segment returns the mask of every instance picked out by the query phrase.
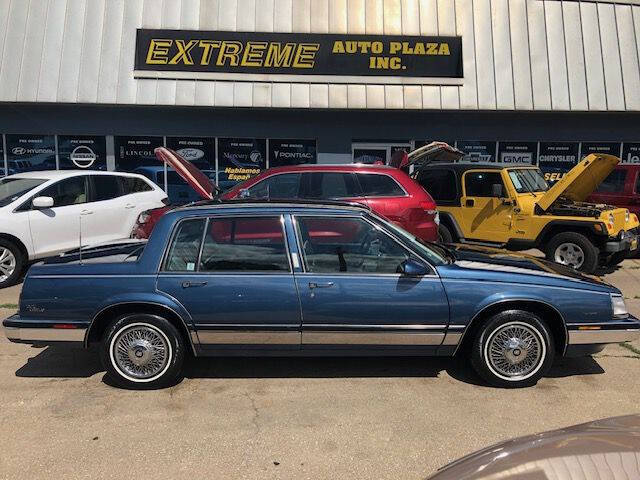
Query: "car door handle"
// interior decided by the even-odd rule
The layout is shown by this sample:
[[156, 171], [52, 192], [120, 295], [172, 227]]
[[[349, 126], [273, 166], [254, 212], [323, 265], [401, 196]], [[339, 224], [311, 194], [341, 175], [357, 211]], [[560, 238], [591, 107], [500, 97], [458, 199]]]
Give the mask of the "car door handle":
[[89, 215], [94, 213], [93, 211], [85, 209], [80, 212], [81, 215]]
[[475, 203], [474, 199], [467, 199], [465, 203], [466, 206], [469, 207], [473, 207]]
[[125, 207], [125, 209], [131, 209], [135, 208], [135, 205], [133, 204], [126, 204]]
[[308, 284], [310, 289], [319, 288], [328, 288], [333, 286], [334, 284], [334, 282], [319, 283], [313, 282], [309, 282], [309, 284]]
[[199, 287], [208, 285], [206, 281], [198, 282], [194, 282], [186, 281], [182, 283], [182, 288]]

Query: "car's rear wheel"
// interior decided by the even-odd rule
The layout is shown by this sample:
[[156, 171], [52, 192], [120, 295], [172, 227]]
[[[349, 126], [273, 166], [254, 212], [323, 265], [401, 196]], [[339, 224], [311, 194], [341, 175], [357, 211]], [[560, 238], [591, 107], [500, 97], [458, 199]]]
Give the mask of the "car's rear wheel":
[[556, 235], [549, 240], [545, 253], [548, 260], [571, 267], [577, 270], [587, 273], [593, 273], [598, 264], [599, 250], [586, 236], [576, 232], [565, 232]]
[[524, 387], [534, 385], [547, 372], [551, 365], [555, 354], [554, 345], [548, 328], [538, 316], [526, 311], [512, 310], [499, 313], [494, 316], [478, 331], [474, 340], [472, 355], [472, 364], [480, 376], [491, 385], [502, 387]]
[[441, 223], [438, 227], [438, 241], [441, 243], [450, 243], [453, 241], [453, 237], [451, 232], [447, 226]]
[[26, 260], [22, 252], [14, 243], [0, 238], [0, 288], [7, 287], [17, 283], [22, 273]]
[[118, 385], [126, 388], [147, 389], [160, 388], [172, 385], [179, 379], [184, 358], [185, 343], [179, 331], [167, 320], [156, 315], [140, 314], [129, 314], [118, 317], [110, 324], [105, 333], [101, 345], [101, 359], [109, 377]]

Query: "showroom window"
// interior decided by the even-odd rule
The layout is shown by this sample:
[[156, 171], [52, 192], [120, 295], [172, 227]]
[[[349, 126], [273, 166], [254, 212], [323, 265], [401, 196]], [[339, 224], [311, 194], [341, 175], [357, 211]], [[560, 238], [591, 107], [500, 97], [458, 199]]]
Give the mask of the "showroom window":
[[107, 170], [106, 155], [106, 138], [103, 136], [77, 136], [59, 135], [57, 138], [59, 165], [59, 169], [79, 169], [102, 170]]
[[408, 251], [394, 240], [374, 226], [360, 218], [296, 217], [303, 247], [303, 255], [307, 271], [316, 273], [395, 274], [402, 262], [410, 258]]
[[56, 170], [56, 156], [55, 135], [38, 135], [6, 134], [7, 161], [9, 174], [43, 170]]
[[160, 172], [164, 172], [164, 165], [155, 157], [154, 150], [157, 147], [163, 146], [165, 140], [160, 136], [114, 136], [114, 142], [115, 164], [116, 170], [121, 171], [138, 173], [142, 173], [163, 188], [164, 186], [156, 181], [157, 176]]

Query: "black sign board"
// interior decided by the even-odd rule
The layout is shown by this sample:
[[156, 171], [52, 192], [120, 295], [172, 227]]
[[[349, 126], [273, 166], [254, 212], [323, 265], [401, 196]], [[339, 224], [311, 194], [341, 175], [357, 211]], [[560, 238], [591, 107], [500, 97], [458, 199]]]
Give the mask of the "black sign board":
[[535, 164], [537, 153], [537, 142], [499, 142], [498, 155], [498, 161], [502, 163], [519, 165], [518, 164], [530, 165]]
[[387, 150], [383, 148], [382, 149], [372, 148], [357, 148], [353, 150], [353, 163], [372, 164], [386, 164], [387, 160]]
[[245, 180], [260, 173], [260, 171], [266, 168], [266, 139], [218, 138], [218, 180], [221, 188], [225, 189], [233, 183], [237, 183]]
[[7, 168], [5, 161], [4, 154], [4, 138], [0, 133], [0, 177], [2, 177], [8, 175]]
[[215, 170], [215, 139], [202, 137], [166, 137], [166, 146], [175, 151], [198, 168], [202, 170]]
[[164, 171], [164, 165], [155, 157], [154, 150], [156, 147], [163, 146], [163, 138], [152, 136], [116, 136], [114, 140], [115, 146], [115, 157], [116, 169], [120, 171], [135, 171], [138, 169], [137, 173], [142, 173], [155, 180], [156, 173]]
[[317, 163], [317, 155], [316, 140], [293, 140], [269, 139], [269, 166], [272, 167], [312, 163]]
[[578, 161], [578, 156], [579, 144], [576, 142], [541, 142], [539, 147], [538, 166], [544, 172], [545, 180], [550, 183], [554, 183], [563, 177], [565, 173], [575, 166]]
[[613, 155], [618, 157], [620, 156], [621, 146], [619, 142], [581, 142], [581, 159], [583, 159], [588, 155], [593, 153], [596, 154], [606, 154]]
[[486, 141], [464, 140], [462, 141], [457, 141], [456, 146], [458, 149], [466, 153], [466, 154], [462, 161], [481, 162], [495, 162], [496, 158], [496, 141]]
[[622, 150], [622, 163], [636, 164], [640, 164], [640, 143], [630, 143], [624, 142]]
[[135, 77], [255, 80], [246, 75], [258, 75], [261, 81], [291, 81], [302, 75], [305, 82], [327, 82], [327, 76], [340, 76], [342, 82], [363, 83], [399, 83], [392, 77], [405, 77], [402, 83], [448, 83], [435, 78], [463, 78], [462, 37], [442, 36], [411, 36], [250, 32], [138, 29], [136, 38]]
[[56, 161], [55, 138], [53, 135], [20, 135], [8, 134], [6, 137], [7, 159], [9, 174], [41, 170], [56, 170]]
[[107, 170], [106, 159], [106, 140], [104, 136], [67, 136], [59, 135], [58, 139], [59, 169], [82, 169]]

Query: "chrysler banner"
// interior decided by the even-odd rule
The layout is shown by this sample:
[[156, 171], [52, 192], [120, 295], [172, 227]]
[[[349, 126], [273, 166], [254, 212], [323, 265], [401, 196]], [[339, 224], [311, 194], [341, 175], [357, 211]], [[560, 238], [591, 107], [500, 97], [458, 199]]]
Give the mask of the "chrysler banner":
[[134, 77], [151, 78], [217, 80], [336, 83], [440, 84], [462, 84], [462, 37], [440, 36], [412, 36], [247, 32], [137, 29]]
[[538, 165], [544, 174], [546, 182], [553, 183], [559, 180], [571, 169], [578, 163], [579, 142], [540, 142], [539, 150]]

